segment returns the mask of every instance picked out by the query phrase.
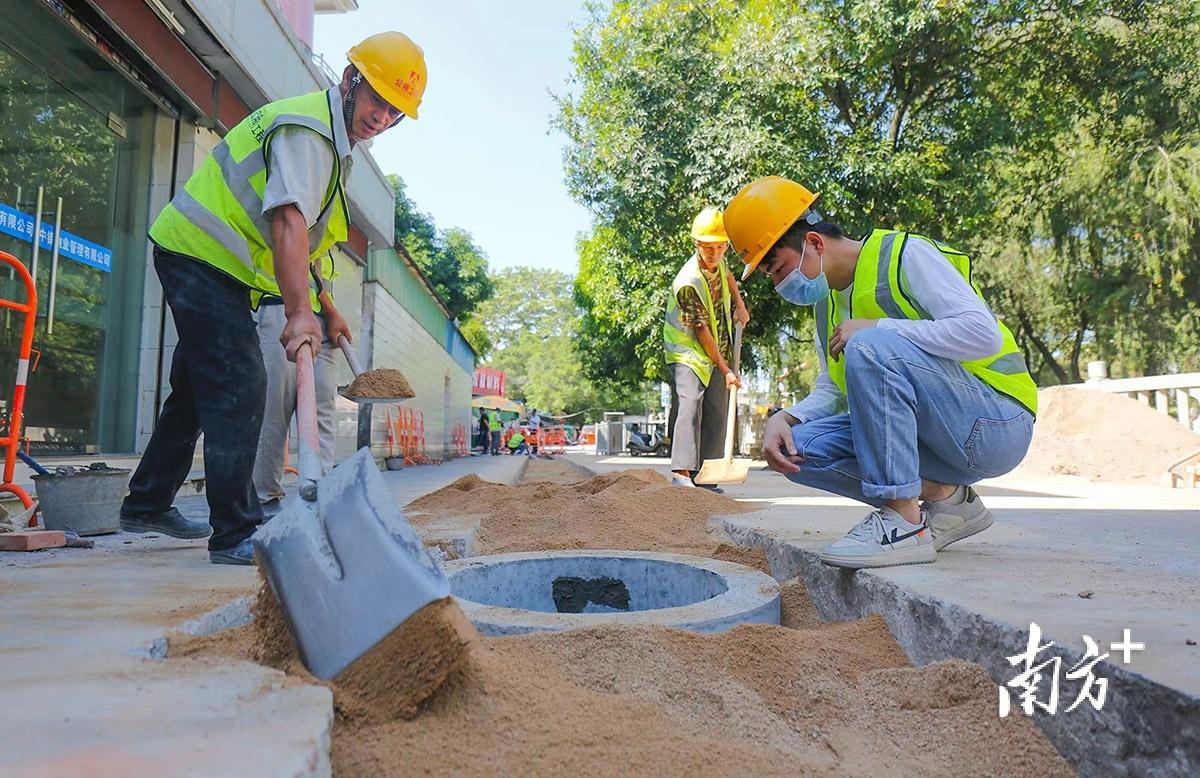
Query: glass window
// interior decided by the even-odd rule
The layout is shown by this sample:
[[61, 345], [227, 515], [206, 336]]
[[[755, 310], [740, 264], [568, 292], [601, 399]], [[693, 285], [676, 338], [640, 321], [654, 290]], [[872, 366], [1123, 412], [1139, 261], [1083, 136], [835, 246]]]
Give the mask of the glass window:
[[[33, 345], [41, 354], [37, 370], [29, 376], [24, 425], [34, 453], [132, 452], [136, 425], [138, 364], [146, 243], [146, 220], [155, 107], [69, 29], [41, 2], [16, 3], [22, 23], [0, 26], [0, 203], [20, 220], [36, 218], [40, 189], [43, 230], [52, 234], [56, 220], [60, 220], [64, 238], [57, 263], [52, 263], [52, 251], [43, 245], [36, 254], [38, 316]], [[6, 410], [12, 394], [21, 329], [17, 315], [0, 313], [0, 402]], [[28, 236], [5, 231], [0, 224], [0, 247], [33, 269], [34, 251]], [[24, 299], [15, 279], [0, 267], [0, 294], [11, 299]], [[49, 303], [51, 283], [55, 300], [52, 318]]]

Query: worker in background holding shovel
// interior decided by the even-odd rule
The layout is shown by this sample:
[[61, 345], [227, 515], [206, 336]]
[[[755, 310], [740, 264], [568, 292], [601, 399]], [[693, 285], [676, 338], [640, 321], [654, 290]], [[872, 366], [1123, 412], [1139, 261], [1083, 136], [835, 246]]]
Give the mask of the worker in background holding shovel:
[[936, 241], [903, 231], [877, 230], [857, 241], [812, 208], [817, 196], [799, 184], [779, 177], [767, 177], [748, 184], [729, 203], [724, 218], [734, 249], [745, 262], [744, 279], [757, 268], [770, 277], [779, 296], [796, 305], [814, 305], [819, 374], [813, 392], [800, 403], [774, 415], [767, 423], [762, 447], [769, 466], [794, 481], [867, 503], [876, 508], [844, 537], [824, 549], [820, 558], [827, 564], [851, 569], [934, 562], [938, 549], [987, 529], [993, 518], [970, 484], [1003, 474], [1018, 466], [1030, 444], [1038, 391], [1011, 332], [995, 318], [971, 278], [970, 258]]
[[[155, 532], [186, 539], [209, 536], [209, 526], [186, 519], [171, 505], [191, 466], [197, 437], [203, 431], [207, 502], [209, 506], [210, 560], [215, 563], [250, 565], [255, 560], [249, 538], [264, 517], [251, 479], [263, 416], [266, 376], [252, 312], [266, 294], [280, 297], [286, 321], [280, 339], [292, 361], [301, 345], [319, 354], [324, 334], [315, 313], [318, 303], [309, 285], [310, 265], [347, 236], [349, 216], [344, 191], [354, 144], [377, 136], [407, 116], [415, 120], [427, 80], [423, 51], [404, 34], [389, 31], [371, 36], [350, 50], [342, 81], [331, 89], [269, 103], [236, 124], [151, 226], [156, 268], [179, 335], [170, 375], [172, 387], [121, 508], [121, 528], [133, 532]], [[293, 193], [320, 191], [316, 209], [311, 198]]]
[[[750, 317], [734, 278], [723, 260], [728, 244], [720, 209], [705, 207], [693, 220], [691, 231], [695, 252], [674, 277], [663, 329], [664, 350], [672, 392], [670, 416], [672, 484], [692, 488], [702, 459], [720, 459], [723, 452], [729, 389], [741, 386], [740, 378], [729, 364], [732, 359], [732, 324], [735, 320], [745, 326]], [[705, 486], [717, 491], [719, 487]]]

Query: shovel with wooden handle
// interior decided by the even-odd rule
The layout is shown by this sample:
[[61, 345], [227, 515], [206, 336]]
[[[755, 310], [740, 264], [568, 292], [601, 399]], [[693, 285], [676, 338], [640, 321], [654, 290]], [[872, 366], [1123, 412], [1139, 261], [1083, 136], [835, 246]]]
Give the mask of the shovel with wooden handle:
[[[413, 398], [409, 397], [384, 397], [353, 395], [347, 392], [349, 386], [339, 386], [338, 393], [342, 396], [359, 404], [378, 403], [398, 403]], [[357, 379], [364, 371], [353, 347], [348, 340], [345, 335], [339, 335], [338, 344], [352, 372]]]
[[[751, 461], [746, 458], [733, 459], [733, 447], [735, 430], [737, 403], [737, 385], [730, 388], [726, 427], [726, 434], [723, 459], [705, 459], [697, 476], [693, 479], [695, 483], [705, 485], [728, 484], [740, 484], [746, 480]], [[743, 329], [743, 324], [739, 321], [735, 327], [733, 350], [734, 365], [733, 370], [740, 378], [740, 357]]]
[[331, 680], [427, 604], [449, 596], [449, 583], [391, 496], [366, 446], [328, 473], [323, 475], [319, 452], [312, 351], [306, 344], [297, 353], [297, 422], [299, 430], [299, 493], [287, 497], [280, 512], [251, 537], [256, 555], [278, 601], [305, 666], [319, 679]]

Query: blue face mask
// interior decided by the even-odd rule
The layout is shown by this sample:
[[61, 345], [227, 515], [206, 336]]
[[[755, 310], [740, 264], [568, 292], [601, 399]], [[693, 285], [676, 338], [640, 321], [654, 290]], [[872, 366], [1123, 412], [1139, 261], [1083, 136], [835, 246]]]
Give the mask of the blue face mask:
[[820, 261], [820, 270], [817, 277], [811, 279], [804, 275], [799, 265], [775, 287], [775, 291], [784, 299], [791, 303], [798, 305], [815, 305], [829, 294], [829, 287], [827, 279], [823, 271], [823, 255]]

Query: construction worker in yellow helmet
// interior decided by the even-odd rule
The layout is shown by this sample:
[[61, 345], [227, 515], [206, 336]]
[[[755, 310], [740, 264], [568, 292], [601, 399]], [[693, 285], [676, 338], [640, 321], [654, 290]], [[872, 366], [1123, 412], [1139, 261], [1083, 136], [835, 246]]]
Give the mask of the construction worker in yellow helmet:
[[[729, 389], [742, 383], [730, 365], [732, 361], [733, 322], [749, 323], [750, 316], [737, 285], [723, 258], [729, 246], [721, 210], [707, 206], [692, 220], [691, 235], [695, 252], [683, 265], [674, 278], [663, 328], [664, 352], [672, 394], [670, 416], [672, 484], [689, 488], [696, 487], [693, 481], [703, 459], [718, 459], [722, 456]], [[720, 487], [704, 486], [718, 492]]]
[[823, 562], [848, 569], [934, 562], [940, 549], [989, 528], [994, 519], [970, 484], [1011, 471], [1029, 448], [1037, 405], [1036, 386], [1009, 329], [993, 315], [973, 279], [970, 257], [931, 238], [899, 230], [876, 230], [856, 240], [813, 208], [818, 195], [787, 178], [765, 177], [746, 185], [727, 206], [724, 221], [734, 250], [744, 263], [743, 279], [757, 270], [770, 278], [778, 294], [792, 304], [815, 307], [815, 339], [820, 372], [813, 391], [801, 402], [770, 417], [764, 435], [764, 454], [770, 467], [800, 484], [819, 488], [873, 505], [865, 519], [822, 552]]
[[[331, 88], [265, 104], [234, 126], [156, 219], [150, 230], [156, 270], [179, 335], [170, 373], [171, 388], [119, 515], [123, 531], [153, 532], [181, 538], [208, 538], [210, 560], [215, 563], [253, 565], [250, 536], [264, 518], [252, 480], [268, 387], [278, 388], [286, 378], [281, 371], [305, 345], [329, 368], [329, 354], [339, 336], [352, 336], [329, 296], [330, 247], [347, 238], [349, 220], [345, 192], [354, 144], [371, 139], [406, 117], [415, 119], [427, 83], [423, 51], [403, 33], [387, 32], [370, 36], [352, 49], [341, 82]], [[208, 523], [187, 520], [171, 504], [191, 465], [199, 433], [203, 432]], [[274, 431], [285, 430], [292, 405], [278, 401], [266, 404]], [[318, 391], [332, 399], [335, 381], [317, 367]], [[260, 343], [259, 330], [275, 327], [275, 346]], [[264, 366], [264, 355], [273, 366], [270, 375]]]

